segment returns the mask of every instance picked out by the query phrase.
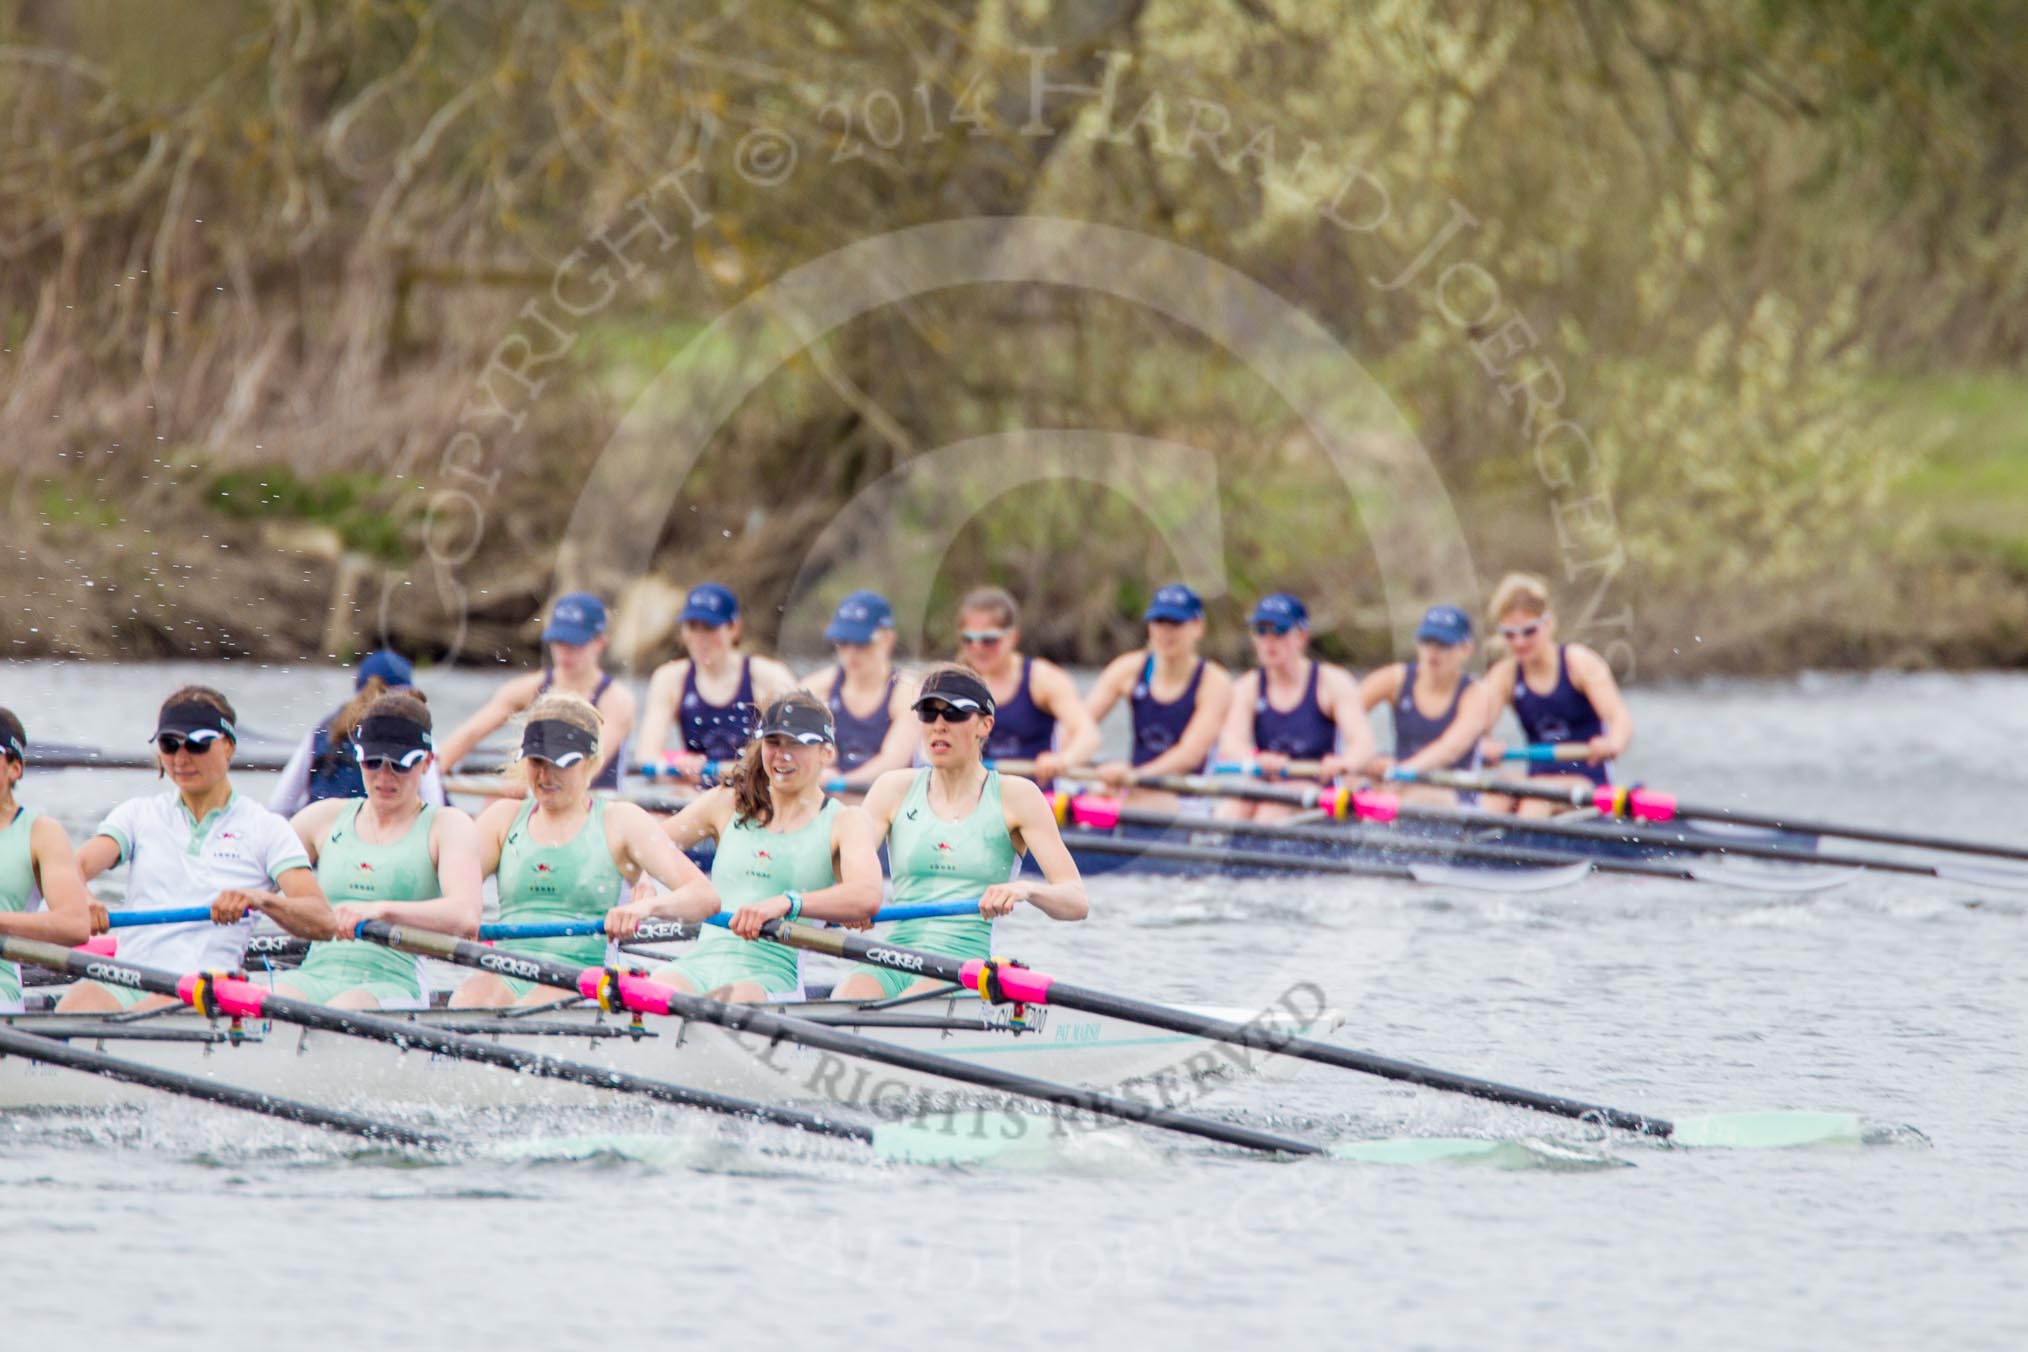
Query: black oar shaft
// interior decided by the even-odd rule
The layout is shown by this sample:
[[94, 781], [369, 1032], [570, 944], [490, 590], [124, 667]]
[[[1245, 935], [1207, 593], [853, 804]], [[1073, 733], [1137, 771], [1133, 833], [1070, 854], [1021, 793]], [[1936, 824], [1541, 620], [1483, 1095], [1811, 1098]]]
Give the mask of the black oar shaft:
[[442, 1137], [423, 1131], [134, 1062], [24, 1031], [9, 1025], [0, 1025], [0, 1052], [253, 1113], [373, 1139], [417, 1146], [440, 1145]]
[[[666, 990], [667, 1013], [765, 1037], [963, 1083], [1007, 1095], [1025, 1098], [1269, 1153], [1318, 1154], [1322, 1149], [1306, 1142], [1194, 1116], [1097, 1092], [982, 1066], [778, 1015], [754, 1006], [729, 1004]], [[581, 969], [530, 954], [490, 948], [449, 936], [376, 922], [361, 925], [358, 937], [414, 953], [568, 989], [576, 989]]]
[[1413, 871], [1404, 865], [1315, 854], [1295, 855], [1263, 850], [1141, 838], [1118, 837], [1067, 827], [1062, 833], [1065, 843], [1074, 850], [1227, 867], [1239, 867], [1302, 873], [1330, 873], [1357, 876], [1413, 880]]
[[[1328, 1044], [1291, 1034], [1261, 1022], [1243, 1024], [1050, 980], [1045, 1003], [1122, 1019], [1214, 1041], [1327, 1064], [1368, 1074], [1574, 1119], [1597, 1121], [1621, 1129], [1666, 1138], [1674, 1129], [1667, 1120], [1561, 1096], [1552, 1095]], [[964, 960], [866, 939], [844, 931], [773, 921], [763, 931], [778, 942], [839, 957], [967, 985]]]
[[1983, 842], [1868, 826], [1823, 821], [1781, 814], [1763, 814], [1723, 807], [1689, 805], [1677, 803], [1675, 816], [1817, 835], [1940, 851], [2028, 860], [2028, 847]]
[[[869, 1141], [872, 1132], [861, 1125], [836, 1122], [793, 1110], [699, 1090], [671, 1082], [564, 1059], [459, 1034], [418, 1021], [330, 1007], [262, 991], [259, 1015], [310, 1029], [370, 1040], [587, 1086], [640, 1095], [679, 1106], [733, 1116], [746, 1117], [833, 1137]], [[32, 941], [0, 939], [0, 957], [34, 963], [78, 976], [110, 977], [138, 988], [173, 996], [179, 995], [180, 978], [168, 972]]]

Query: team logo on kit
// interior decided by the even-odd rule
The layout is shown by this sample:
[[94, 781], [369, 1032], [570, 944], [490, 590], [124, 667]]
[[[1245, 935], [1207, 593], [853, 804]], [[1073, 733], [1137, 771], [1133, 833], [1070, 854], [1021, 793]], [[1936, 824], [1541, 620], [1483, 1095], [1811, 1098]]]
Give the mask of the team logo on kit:
[[955, 847], [946, 841], [937, 841], [934, 847], [934, 853], [930, 860], [930, 867], [935, 871], [953, 873], [957, 871]]

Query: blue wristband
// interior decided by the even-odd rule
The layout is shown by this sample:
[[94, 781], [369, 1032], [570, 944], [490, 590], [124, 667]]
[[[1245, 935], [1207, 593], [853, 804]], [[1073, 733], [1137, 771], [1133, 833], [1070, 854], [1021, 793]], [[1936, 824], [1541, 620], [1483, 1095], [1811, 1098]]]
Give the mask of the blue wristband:
[[790, 921], [796, 921], [801, 915], [803, 903], [803, 898], [801, 892], [794, 890], [788, 890], [783, 893], [789, 903], [789, 909], [784, 918]]

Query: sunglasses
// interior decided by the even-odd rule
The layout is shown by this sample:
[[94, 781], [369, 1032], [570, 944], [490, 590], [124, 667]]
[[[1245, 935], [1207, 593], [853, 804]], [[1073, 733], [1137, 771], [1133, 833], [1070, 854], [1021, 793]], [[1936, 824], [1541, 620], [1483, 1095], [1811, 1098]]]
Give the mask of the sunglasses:
[[162, 756], [172, 756], [186, 749], [193, 755], [202, 755], [223, 738], [215, 734], [202, 739], [170, 733], [158, 734], [154, 742]]
[[1257, 622], [1251, 625], [1252, 633], [1257, 636], [1280, 636], [1290, 632], [1292, 626], [1266, 622]]
[[405, 758], [383, 757], [361, 757], [358, 763], [365, 772], [377, 772], [392, 770], [405, 773], [419, 766], [423, 761], [418, 757], [413, 763], [405, 763]]
[[921, 704], [916, 707], [916, 713], [920, 722], [926, 725], [941, 720], [949, 724], [961, 724], [972, 720], [978, 712], [977, 710], [956, 708], [947, 704]]
[[1510, 639], [1525, 638], [1533, 635], [1541, 629], [1543, 621], [1538, 619], [1520, 626], [1500, 625], [1500, 632], [1504, 638]]
[[986, 646], [998, 644], [1006, 638], [1008, 633], [1007, 629], [995, 629], [991, 630], [962, 630], [959, 636], [962, 643], [969, 646]]

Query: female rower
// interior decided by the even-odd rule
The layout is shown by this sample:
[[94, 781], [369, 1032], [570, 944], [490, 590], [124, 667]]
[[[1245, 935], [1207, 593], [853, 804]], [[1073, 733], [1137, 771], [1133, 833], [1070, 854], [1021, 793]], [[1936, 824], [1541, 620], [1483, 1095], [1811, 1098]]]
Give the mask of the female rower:
[[[175, 690], [159, 709], [155, 738], [160, 772], [174, 784], [172, 791], [127, 800], [114, 808], [77, 852], [81, 875], [87, 881], [123, 862], [129, 863], [126, 906], [138, 910], [209, 904], [212, 920], [138, 927], [121, 936], [120, 957], [178, 973], [240, 967], [252, 926], [251, 911], [262, 911], [290, 934], [319, 941], [333, 938], [333, 916], [299, 840], [283, 818], [233, 790], [229, 777], [230, 756], [236, 745], [236, 713], [224, 696], [211, 688], [192, 685]], [[85, 980], [76, 984], [56, 1006], [62, 1012], [103, 1012], [173, 1004], [172, 998]]]
[[[14, 790], [24, 773], [27, 741], [21, 721], [10, 710], [0, 709], [0, 936], [37, 940], [69, 947], [84, 943], [91, 936], [91, 906], [68, 834], [59, 822], [16, 802]], [[20, 1011], [20, 976], [16, 964], [0, 962], [0, 1012]]]
[[836, 731], [836, 769], [848, 791], [864, 791], [883, 772], [910, 765], [916, 742], [913, 720], [906, 717], [914, 699], [914, 686], [896, 670], [892, 658], [896, 638], [890, 604], [876, 592], [862, 591], [849, 594], [840, 604], [824, 636], [833, 644], [838, 664], [810, 676], [805, 687], [828, 705]]
[[1025, 656], [1019, 650], [1019, 608], [1011, 595], [998, 587], [972, 590], [960, 603], [958, 619], [962, 662], [983, 681], [994, 700], [1000, 716], [990, 720], [994, 730], [984, 753], [988, 759], [1031, 762], [1030, 777], [1045, 783], [1071, 766], [1085, 764], [1100, 746], [1100, 735], [1067, 673], [1047, 660]]
[[[1580, 643], [1559, 644], [1546, 582], [1533, 575], [1514, 573], [1501, 580], [1488, 607], [1510, 655], [1490, 668], [1485, 683], [1489, 692], [1481, 753], [1487, 762], [1498, 765], [1505, 747], [1490, 735], [1502, 711], [1511, 705], [1528, 744], [1561, 747], [1568, 759], [1528, 763], [1528, 774], [1555, 788], [1607, 784], [1612, 759], [1624, 753], [1634, 736], [1634, 722], [1608, 664], [1596, 651]], [[1480, 805], [1488, 811], [1515, 811], [1524, 816], [1546, 816], [1557, 809], [1550, 801], [1486, 795]]]
[[[723, 762], [729, 767], [748, 742], [757, 711], [798, 686], [793, 674], [780, 662], [737, 651], [743, 628], [737, 598], [731, 590], [713, 582], [693, 587], [678, 618], [686, 657], [660, 665], [651, 678], [641, 724], [640, 757], [645, 762], [657, 762], [683, 779], [702, 779], [708, 763]], [[667, 745], [672, 723], [680, 733], [680, 746], [673, 750]]]
[[[1308, 657], [1310, 632], [1307, 606], [1293, 595], [1278, 592], [1262, 599], [1251, 614], [1250, 627], [1258, 668], [1237, 678], [1219, 749], [1221, 760], [1254, 764], [1265, 777], [1280, 777], [1292, 761], [1316, 762], [1318, 775], [1326, 781], [1370, 761], [1375, 744], [1353, 675], [1344, 668]], [[1268, 820], [1293, 813], [1291, 806], [1234, 799], [1221, 802], [1219, 816]]]
[[[481, 867], [497, 877], [500, 921], [509, 924], [600, 920], [624, 898], [631, 883], [645, 873], [673, 892], [662, 913], [699, 922], [718, 908], [711, 882], [670, 841], [654, 818], [636, 804], [592, 794], [603, 753], [600, 719], [595, 707], [575, 696], [551, 692], [530, 705], [516, 768], [530, 793], [526, 799], [494, 802], [478, 817], [477, 830]], [[452, 1007], [489, 1007], [550, 1002], [574, 993], [488, 972], [467, 979], [452, 996]], [[513, 948], [585, 967], [603, 964], [608, 949], [603, 935], [514, 941]]]
[[[750, 1002], [801, 998], [801, 950], [758, 941], [762, 924], [776, 918], [823, 920], [863, 928], [880, 906], [883, 890], [878, 834], [866, 811], [825, 796], [824, 783], [836, 758], [835, 727], [828, 707], [800, 689], [772, 703], [725, 785], [707, 791], [664, 825], [675, 847], [686, 849], [708, 836], [717, 840], [711, 874], [721, 910], [732, 914], [730, 931], [707, 926], [688, 955], [654, 973], [656, 980], [725, 1000]], [[671, 914], [675, 893], [637, 899], [608, 913], [607, 934], [618, 943], [632, 938], [642, 920]]]
[[606, 607], [596, 595], [576, 591], [557, 599], [540, 638], [548, 653], [544, 670], [512, 678], [480, 709], [446, 738], [438, 755], [445, 774], [454, 773], [458, 764], [486, 737], [551, 691], [577, 697], [593, 705], [601, 717], [605, 742], [613, 751], [592, 787], [607, 790], [617, 789], [623, 750], [636, 718], [636, 704], [632, 692], [601, 667], [608, 644]]
[[[1174, 584], [1159, 589], [1145, 612], [1147, 646], [1114, 659], [1104, 670], [1086, 700], [1087, 711], [1096, 725], [1122, 697], [1129, 699], [1132, 725], [1131, 762], [1113, 761], [1098, 767], [1099, 777], [1115, 789], [1129, 785], [1135, 775], [1195, 774], [1201, 771], [1210, 757], [1225, 721], [1232, 697], [1232, 678], [1221, 665], [1205, 660], [1198, 652], [1205, 626], [1202, 601], [1189, 586]], [[1128, 797], [1134, 805], [1166, 808], [1175, 805], [1177, 795], [1152, 789], [1134, 789]]]
[[[986, 768], [983, 757], [994, 728], [994, 700], [982, 679], [962, 667], [945, 666], [928, 673], [914, 707], [921, 725], [925, 768], [887, 772], [873, 787], [864, 806], [878, 830], [886, 832], [896, 905], [913, 905], [978, 898], [980, 915], [900, 921], [887, 935], [894, 944], [965, 958], [991, 956], [993, 920], [1025, 901], [1055, 920], [1083, 920], [1090, 908], [1077, 867], [1061, 839], [1049, 798], [1030, 780]], [[833, 991], [839, 999], [893, 996], [917, 984], [908, 973], [859, 965]], [[1032, 852], [1043, 873], [1043, 882], [1018, 877], [1022, 852]]]
[[[364, 796], [366, 791], [351, 738], [367, 708], [390, 690], [413, 687], [413, 668], [406, 658], [384, 648], [369, 655], [358, 664], [353, 697], [322, 720], [299, 745], [281, 772], [280, 780], [268, 799], [269, 809], [288, 818], [313, 803], [329, 799], [350, 799]], [[420, 789], [424, 801], [442, 806], [447, 800], [440, 776], [433, 765], [425, 773]]]
[[468, 938], [476, 937], [483, 906], [477, 835], [473, 820], [460, 809], [429, 803], [420, 790], [433, 761], [430, 713], [420, 692], [403, 691], [382, 695], [367, 708], [352, 743], [365, 788], [364, 797], [321, 800], [301, 810], [290, 823], [315, 864], [325, 895], [334, 904], [335, 941], [313, 945], [301, 966], [275, 983], [279, 993], [351, 1009], [427, 1007], [418, 958], [349, 937], [362, 920], [391, 921]]
[[[1395, 734], [1392, 754], [1374, 758], [1367, 772], [1381, 778], [1397, 766], [1409, 770], [1474, 770], [1477, 766], [1478, 739], [1486, 721], [1486, 689], [1465, 670], [1475, 647], [1469, 619], [1459, 607], [1440, 604], [1427, 610], [1416, 631], [1416, 658], [1377, 669], [1359, 683], [1361, 708], [1368, 710], [1385, 703], [1391, 712]], [[1456, 791], [1432, 785], [1404, 784], [1399, 791], [1403, 800], [1425, 805], [1446, 806], [1458, 803]]]

